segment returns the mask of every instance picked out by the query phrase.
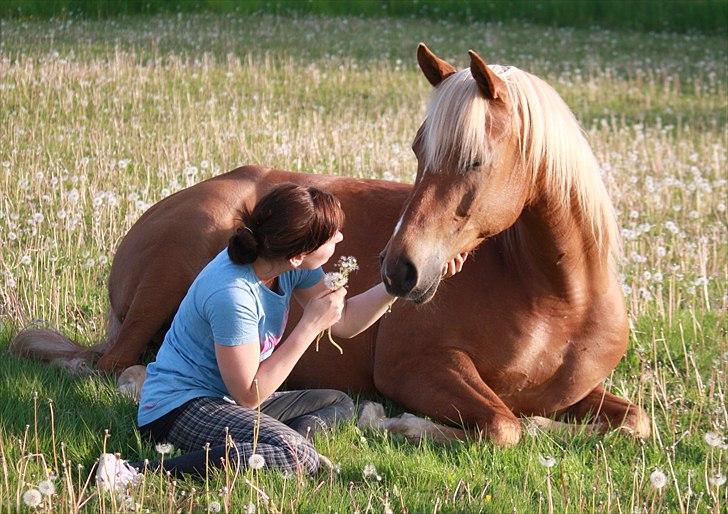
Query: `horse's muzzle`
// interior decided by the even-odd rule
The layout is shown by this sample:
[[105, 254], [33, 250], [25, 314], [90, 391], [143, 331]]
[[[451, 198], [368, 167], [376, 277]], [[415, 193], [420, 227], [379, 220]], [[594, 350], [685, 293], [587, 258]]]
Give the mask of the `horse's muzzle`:
[[381, 272], [382, 280], [389, 294], [400, 297], [407, 297], [417, 284], [418, 276], [417, 269], [411, 261], [406, 257], [402, 255], [393, 262], [388, 265], [384, 256], [380, 254]]

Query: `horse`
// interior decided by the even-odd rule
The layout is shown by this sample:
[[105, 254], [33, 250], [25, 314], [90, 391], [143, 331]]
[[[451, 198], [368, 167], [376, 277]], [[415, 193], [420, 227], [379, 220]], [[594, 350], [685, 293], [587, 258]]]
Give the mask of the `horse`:
[[[352, 339], [340, 342], [342, 355], [329, 344], [307, 350], [285, 384], [290, 388], [331, 388], [359, 392], [378, 392], [399, 404], [448, 425], [438, 432], [446, 440], [477, 432], [500, 446], [515, 445], [523, 435], [519, 416], [545, 416], [590, 423], [601, 431], [620, 429], [638, 438], [650, 437], [650, 420], [642, 408], [607, 391], [603, 384], [627, 350], [629, 324], [615, 267], [620, 255], [618, 226], [595, 158], [575, 118], [558, 94], [543, 80], [516, 67], [490, 66], [471, 49], [470, 66], [459, 71], [421, 44], [417, 48], [417, 63], [434, 89], [423, 121], [411, 145], [418, 162], [414, 184], [290, 172], [247, 165], [168, 196], [145, 212], [124, 237], [114, 258], [109, 279], [110, 306], [106, 341], [88, 350], [55, 333], [25, 332], [12, 343], [16, 351], [50, 360], [94, 362], [99, 369], [116, 372], [136, 364], [149, 344], [160, 341], [194, 277], [224, 247], [248, 210], [275, 185], [288, 182], [325, 189], [339, 198], [346, 214], [345, 237], [336, 254], [357, 256], [361, 269], [350, 277], [349, 294], [355, 294], [382, 280], [390, 293], [402, 299], [376, 325]], [[472, 255], [459, 274], [441, 283], [442, 265], [463, 251]], [[301, 309], [293, 308], [288, 326], [295, 326]]]

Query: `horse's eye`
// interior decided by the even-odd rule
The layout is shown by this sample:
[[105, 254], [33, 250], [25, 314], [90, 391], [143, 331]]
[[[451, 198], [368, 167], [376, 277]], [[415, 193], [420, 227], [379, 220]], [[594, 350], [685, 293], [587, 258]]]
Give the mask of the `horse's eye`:
[[473, 169], [477, 168], [481, 166], [481, 162], [479, 161], [474, 161], [469, 165], [468, 169]]

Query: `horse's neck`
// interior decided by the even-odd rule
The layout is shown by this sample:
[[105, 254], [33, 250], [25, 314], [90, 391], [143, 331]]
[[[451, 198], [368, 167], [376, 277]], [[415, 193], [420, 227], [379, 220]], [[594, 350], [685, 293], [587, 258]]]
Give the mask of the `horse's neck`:
[[604, 293], [613, 283], [609, 262], [608, 249], [598, 249], [589, 229], [581, 224], [578, 215], [572, 211], [553, 208], [546, 199], [537, 201], [525, 209], [505, 238], [509, 259], [531, 285], [535, 291], [564, 299], [571, 304], [585, 304], [596, 294]]

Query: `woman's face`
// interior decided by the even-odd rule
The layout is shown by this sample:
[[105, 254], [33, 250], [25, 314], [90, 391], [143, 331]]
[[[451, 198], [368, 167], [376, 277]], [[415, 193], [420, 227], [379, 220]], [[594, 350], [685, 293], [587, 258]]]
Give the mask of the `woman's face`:
[[310, 253], [303, 256], [303, 260], [299, 268], [308, 269], [315, 269], [326, 263], [332, 256], [334, 254], [336, 245], [343, 240], [343, 234], [338, 230], [335, 235], [317, 249]]

